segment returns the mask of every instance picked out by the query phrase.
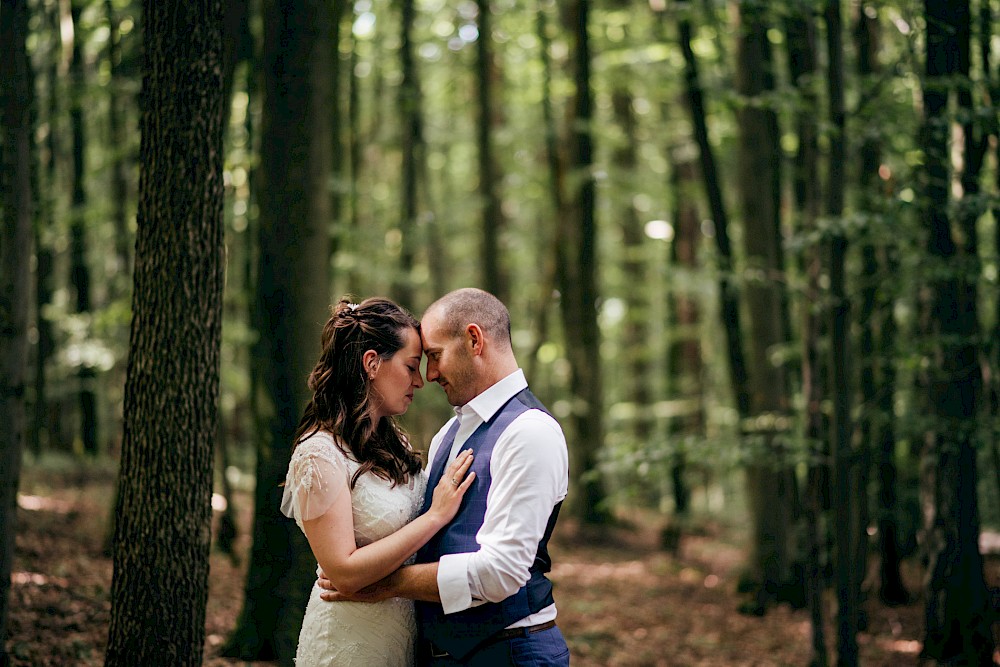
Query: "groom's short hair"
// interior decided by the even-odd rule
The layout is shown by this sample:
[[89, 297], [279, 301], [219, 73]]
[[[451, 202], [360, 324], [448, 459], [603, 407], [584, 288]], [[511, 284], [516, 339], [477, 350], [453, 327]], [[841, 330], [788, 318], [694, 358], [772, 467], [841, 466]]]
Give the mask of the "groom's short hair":
[[424, 315], [434, 312], [441, 318], [447, 332], [453, 337], [461, 335], [467, 325], [475, 323], [491, 338], [507, 348], [511, 348], [511, 327], [509, 311], [498, 298], [486, 291], [475, 288], [462, 288], [448, 293], [437, 300], [427, 308]]

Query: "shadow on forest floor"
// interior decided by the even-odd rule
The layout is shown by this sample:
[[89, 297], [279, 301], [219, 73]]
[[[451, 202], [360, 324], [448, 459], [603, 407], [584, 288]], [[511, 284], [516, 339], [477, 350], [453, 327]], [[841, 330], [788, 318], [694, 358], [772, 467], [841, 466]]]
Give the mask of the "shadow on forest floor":
[[[738, 614], [740, 599], [734, 590], [743, 552], [721, 528], [708, 526], [682, 540], [675, 556], [658, 548], [658, 527], [609, 529], [602, 540], [584, 539], [569, 521], [562, 521], [551, 549], [560, 625], [570, 644], [574, 667], [623, 666], [803, 666], [809, 664], [810, 630], [808, 612], [780, 606], [760, 618]], [[76, 476], [45, 475], [27, 470], [21, 483], [8, 645], [15, 667], [102, 665], [110, 612], [111, 559], [103, 554], [103, 539], [109, 519], [112, 490], [111, 475]], [[245, 562], [236, 566], [223, 554], [213, 553], [206, 623], [205, 666], [270, 665], [223, 659], [215, 655], [236, 622], [242, 603], [251, 496], [245, 493], [236, 496], [242, 531], [237, 546]], [[922, 623], [921, 603], [888, 609], [873, 598], [864, 603], [870, 626], [859, 638], [863, 666], [918, 666]], [[908, 567], [906, 579], [911, 591], [919, 590], [919, 573]], [[1000, 567], [991, 559], [988, 574], [992, 586], [1000, 580]], [[828, 620], [835, 603], [828, 597]], [[825, 636], [832, 642], [832, 625]]]

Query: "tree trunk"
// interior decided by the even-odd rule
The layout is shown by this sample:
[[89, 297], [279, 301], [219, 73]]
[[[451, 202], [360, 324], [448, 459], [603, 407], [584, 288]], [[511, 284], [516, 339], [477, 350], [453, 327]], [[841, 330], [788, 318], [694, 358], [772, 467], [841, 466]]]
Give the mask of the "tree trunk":
[[[698, 436], [705, 433], [705, 417], [702, 379], [704, 372], [700, 331], [701, 316], [698, 297], [688, 289], [675, 287], [670, 291], [669, 314], [671, 338], [667, 364], [672, 377], [668, 381], [671, 385], [670, 395], [690, 405], [686, 412], [673, 418], [669, 430], [674, 450], [671, 468], [674, 507], [678, 516], [684, 517], [689, 513], [691, 493], [685, 478], [686, 464], [686, 450], [683, 444], [686, 438]], [[678, 159], [675, 154], [671, 160], [674, 190], [676, 194], [674, 236], [670, 246], [671, 265], [676, 271], [696, 275], [700, 268], [698, 258], [701, 235], [701, 215], [693, 197], [686, 196], [697, 187], [697, 167], [695, 163]]]
[[116, 284], [114, 294], [127, 293], [127, 284], [131, 276], [131, 246], [132, 235], [128, 222], [128, 184], [126, 158], [127, 147], [120, 105], [121, 76], [120, 71], [121, 52], [119, 23], [115, 13], [112, 0], [105, 0], [104, 4], [109, 30], [107, 49], [107, 57], [110, 81], [107, 86], [108, 96], [108, 138], [112, 153], [111, 164], [112, 221], [115, 232], [115, 245], [116, 265], [114, 273]]
[[575, 446], [571, 452], [578, 490], [572, 508], [585, 525], [606, 523], [608, 517], [602, 480], [596, 470], [598, 453], [604, 445], [603, 399], [596, 277], [596, 235], [595, 212], [596, 184], [592, 173], [593, 157], [592, 123], [593, 119], [593, 92], [591, 88], [591, 59], [588, 32], [589, 0], [576, 0], [569, 8], [569, 24], [572, 28], [575, 93], [572, 116], [572, 169], [578, 183], [571, 197], [571, 214], [561, 219], [560, 265], [561, 307], [567, 354], [571, 366], [572, 420]]
[[840, 0], [827, 0], [824, 11], [827, 39], [827, 88], [831, 131], [829, 141], [828, 169], [825, 213], [834, 223], [827, 239], [830, 294], [829, 319], [829, 388], [832, 406], [830, 451], [834, 466], [834, 486], [833, 499], [836, 554], [835, 559], [838, 607], [837, 620], [837, 642], [838, 664], [849, 667], [858, 664], [858, 646], [857, 641], [860, 588], [864, 566], [857, 562], [858, 543], [865, 537], [863, 486], [859, 487], [859, 479], [867, 480], [867, 475], [859, 475], [852, 446], [851, 403], [852, 388], [850, 380], [848, 352], [849, 342], [850, 303], [846, 289], [845, 265], [847, 242], [842, 226], [837, 224], [843, 213], [845, 184], [844, 166], [846, 153], [842, 27]]
[[[615, 122], [621, 135], [612, 152], [611, 160], [614, 167], [614, 189], [618, 193], [614, 199], [615, 217], [619, 221], [622, 241], [622, 274], [627, 289], [624, 294], [625, 310], [622, 338], [622, 353], [625, 363], [626, 397], [633, 407], [634, 420], [630, 427], [638, 447], [646, 447], [652, 428], [649, 406], [651, 393], [649, 368], [652, 355], [651, 342], [648, 338], [650, 307], [648, 295], [647, 258], [643, 224], [633, 203], [635, 191], [634, 183], [639, 165], [638, 154], [637, 122], [633, 108], [634, 98], [630, 89], [631, 79], [628, 65], [622, 65], [614, 72], [611, 95], [612, 108]], [[620, 10], [628, 11], [628, 0], [616, 3]]]
[[974, 292], [976, 258], [966, 256], [953, 239], [949, 215], [949, 121], [947, 111], [951, 87], [968, 76], [970, 22], [969, 1], [924, 0], [927, 27], [923, 141], [924, 153], [923, 189], [928, 240], [927, 250], [937, 276], [931, 282], [931, 332], [937, 356], [929, 363], [928, 399], [936, 424], [927, 436], [921, 462], [926, 561], [924, 656], [938, 661], [982, 665], [991, 663], [993, 647], [991, 628], [993, 613], [978, 546], [980, 524], [977, 491], [977, 408], [981, 387], [976, 340], [979, 327]]
[[[70, 278], [76, 294], [75, 305], [77, 314], [89, 315], [91, 308], [91, 276], [87, 259], [86, 218], [87, 197], [85, 188], [86, 150], [83, 110], [86, 88], [82, 50], [83, 37], [80, 26], [81, 0], [72, 0], [70, 6], [73, 29], [72, 55], [69, 68], [71, 78], [70, 113], [73, 167], [70, 256]], [[97, 400], [95, 391], [96, 375], [94, 370], [85, 359], [79, 367], [77, 377], [80, 385], [78, 395], [79, 419], [79, 432], [84, 452], [95, 457], [98, 452]]]
[[745, 101], [736, 113], [739, 130], [738, 154], [740, 199], [744, 213], [744, 238], [749, 277], [745, 292], [750, 318], [750, 410], [760, 454], [748, 463], [746, 470], [752, 527], [752, 545], [749, 560], [749, 574], [755, 587], [751, 611], [761, 614], [768, 604], [781, 598], [783, 588], [792, 580], [792, 522], [798, 511], [795, 477], [775, 439], [786, 427], [789, 404], [785, 369], [771, 362], [771, 348], [786, 343], [786, 302], [783, 287], [784, 270], [780, 234], [780, 144], [776, 112], [757, 99], [774, 91], [773, 67], [767, 33], [766, 8], [758, 3], [744, 2], [740, 4], [741, 25], [738, 29], [738, 68], [736, 88]]
[[[350, 214], [348, 225], [348, 238], [352, 240], [359, 237], [360, 223], [359, 198], [359, 185], [364, 164], [363, 153], [364, 140], [361, 124], [361, 105], [360, 84], [355, 72], [358, 61], [358, 42], [349, 28], [346, 33], [351, 35], [351, 50], [348, 71], [348, 110], [347, 117], [349, 174], [348, 199]], [[354, 260], [348, 273], [346, 292], [351, 293], [358, 291], [362, 283], [363, 269], [358, 261]], [[351, 27], [356, 17], [353, 11], [344, 12]]]
[[413, 274], [419, 207], [417, 186], [418, 168], [418, 139], [422, 135], [420, 114], [421, 96], [414, 56], [413, 27], [416, 17], [415, 0], [401, 0], [401, 39], [400, 52], [402, 75], [402, 82], [399, 88], [399, 106], [401, 115], [402, 175], [402, 186], [399, 228], [401, 238], [400, 265], [393, 283], [393, 292], [402, 304], [412, 308], [414, 303]]
[[[820, 356], [820, 344], [825, 330], [819, 305], [823, 264], [820, 246], [811, 243], [803, 250], [802, 267], [806, 280], [805, 294], [801, 304], [802, 338], [802, 387], [805, 410], [804, 434], [809, 452], [806, 497], [804, 504], [802, 528], [805, 534], [806, 563], [805, 584], [806, 603], [810, 610], [812, 648], [811, 667], [824, 667], [829, 663], [826, 644], [823, 593], [825, 587], [822, 569], [825, 540], [823, 513], [830, 508], [828, 455], [829, 451], [828, 420], [822, 408], [826, 375]], [[816, 30], [812, 13], [803, 9], [785, 17], [790, 76], [798, 96], [795, 115], [798, 149], [793, 164], [793, 190], [799, 233], [805, 235], [816, 234], [821, 207], [818, 135], [819, 105], [810, 80], [817, 75]]]
[[56, 442], [59, 420], [55, 417], [56, 409], [48, 394], [47, 373], [49, 362], [55, 351], [54, 329], [45, 312], [53, 297], [53, 276], [55, 259], [50, 240], [45, 237], [44, 228], [55, 228], [56, 203], [59, 191], [56, 174], [56, 163], [59, 108], [58, 75], [58, 55], [62, 48], [58, 7], [46, 11], [46, 26], [49, 32], [51, 53], [47, 69], [47, 129], [39, 172], [44, 175], [43, 185], [39, 189], [41, 214], [36, 217], [34, 233], [35, 259], [35, 324], [38, 334], [34, 358], [34, 403], [29, 437], [32, 451], [39, 456], [45, 448], [63, 444]]
[[[333, 92], [330, 111], [331, 133], [331, 187], [330, 207], [333, 224], [330, 247], [331, 255], [336, 256], [339, 252], [345, 239], [344, 200], [347, 191], [345, 177], [348, 162], [348, 153], [345, 142], [344, 113], [349, 95], [342, 94], [345, 89], [343, 82], [344, 70], [340, 49], [343, 22], [345, 14], [349, 14], [348, 10], [350, 3], [346, 0], [333, 0], [330, 21], [330, 38], [331, 56], [330, 85]], [[347, 72], [348, 76], [353, 77], [353, 72]]]
[[544, 235], [539, 241], [540, 255], [538, 263], [541, 267], [537, 299], [534, 334], [534, 346], [527, 359], [526, 374], [530, 382], [537, 382], [536, 370], [539, 351], [548, 338], [550, 319], [550, 308], [559, 283], [559, 222], [567, 211], [564, 176], [564, 161], [559, 149], [559, 134], [553, 109], [552, 90], [552, 76], [551, 39], [548, 34], [548, 19], [545, 3], [540, 3], [536, 10], [536, 34], [539, 40], [539, 53], [542, 69], [541, 103], [544, 129], [544, 158], [548, 180], [548, 189], [551, 199], [551, 209], [546, 218], [556, 223], [546, 225], [539, 223], [539, 232]]
[[[894, 300], [880, 284], [883, 277], [894, 274], [880, 269], [880, 258], [890, 251], [887, 247], [880, 249], [872, 239], [866, 238], [861, 248], [861, 306], [857, 321], [860, 333], [858, 342], [859, 380], [862, 405], [866, 406], [859, 421], [861, 445], [872, 452], [877, 471], [878, 503], [876, 515], [879, 562], [879, 598], [885, 604], [901, 604], [908, 599], [900, 571], [901, 560], [895, 515], [897, 507], [893, 402], [895, 394], [895, 387], [892, 358], [883, 358], [877, 339], [890, 336], [887, 349], [895, 345], [891, 338], [894, 325], [892, 309]], [[877, 9], [871, 2], [864, 2], [858, 7], [855, 28], [855, 39], [858, 56], [858, 73], [864, 83], [878, 73], [879, 39]], [[866, 211], [881, 212], [884, 197], [879, 191], [880, 141], [867, 136], [861, 143], [859, 175], [862, 205]], [[874, 235], [876, 230], [867, 230], [868, 235]]]
[[[992, 35], [993, 13], [990, 3], [983, 1], [980, 5], [980, 59], [983, 69], [983, 78], [987, 81], [991, 99], [995, 101], [1000, 100], [1000, 71], [995, 77], [991, 66], [992, 58]], [[990, 343], [987, 347], [987, 361], [990, 381], [988, 385], [988, 416], [992, 424], [1000, 424], [1000, 317], [995, 317]], [[991, 431], [989, 444], [994, 470], [994, 482], [1000, 495], [1000, 425]], [[994, 198], [991, 209], [994, 221], [1000, 221], [1000, 200]], [[1000, 224], [994, 224], [994, 248], [1000, 248]], [[994, 164], [1000, 164], [1000, 141], [995, 142]], [[995, 183], [995, 192], [1000, 190], [1000, 168], [994, 171]], [[1000, 138], [1000, 127], [995, 119], [991, 131]], [[1000, 292], [995, 305], [1000, 308]]]
[[243, 612], [223, 654], [247, 660], [277, 660], [291, 665], [310, 587], [315, 578], [315, 562], [302, 532], [279, 512], [281, 491], [292, 449], [295, 428], [308, 399], [306, 379], [315, 361], [320, 329], [329, 309], [329, 242], [330, 202], [327, 187], [331, 162], [331, 132], [329, 116], [330, 6], [323, 0], [268, 0], [264, 5], [264, 91], [258, 183], [259, 229], [258, 271], [253, 321], [259, 335], [253, 355], [255, 431], [258, 435], [254, 526]]
[[223, 282], [222, 19], [220, 0], [166, 4], [151, 0], [143, 3], [144, 43], [138, 224], [129, 357], [125, 393], [125, 425], [119, 484], [111, 618], [105, 665], [201, 665], [204, 644], [211, 528], [212, 457], [219, 383]]
[[739, 300], [733, 274], [733, 254], [729, 234], [728, 217], [713, 149], [709, 140], [704, 101], [697, 66], [691, 44], [692, 32], [691, 22], [685, 19], [679, 22], [680, 44], [685, 62], [685, 87], [688, 109], [691, 114], [695, 140], [699, 148], [699, 160], [709, 208], [712, 217], [718, 260], [719, 319], [724, 329], [729, 373], [736, 407], [741, 423], [750, 416], [750, 395], [747, 363], [744, 350]]
[[493, 82], [495, 67], [492, 52], [491, 8], [489, 0], [477, 0], [478, 10], [478, 37], [476, 41], [477, 55], [476, 67], [478, 112], [477, 133], [479, 168], [479, 195], [481, 200], [482, 220], [481, 268], [483, 288], [506, 303], [508, 296], [508, 280], [502, 258], [501, 234], [505, 224], [501, 203], [499, 169], [493, 154], [492, 133], [496, 111], [493, 96]]
[[26, 44], [28, 33], [28, 3], [23, 0], [3, 0], [0, 10], [0, 43], [4, 44], [5, 55], [0, 60], [0, 165], [0, 201], [3, 205], [0, 223], [0, 421], [4, 426], [0, 431], [0, 665], [7, 665], [9, 660], [5, 649], [12, 564], [14, 555], [17, 505], [16, 501], [26, 426], [25, 390], [28, 355], [28, 314], [30, 297], [30, 257], [33, 201], [31, 169], [33, 79]]

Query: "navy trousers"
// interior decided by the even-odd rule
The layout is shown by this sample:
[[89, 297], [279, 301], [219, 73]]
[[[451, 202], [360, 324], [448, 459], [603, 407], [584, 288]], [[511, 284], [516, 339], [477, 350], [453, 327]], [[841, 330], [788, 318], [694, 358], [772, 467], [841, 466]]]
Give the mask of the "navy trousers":
[[553, 627], [543, 631], [532, 633], [525, 632], [524, 636], [509, 638], [488, 644], [474, 652], [463, 661], [459, 661], [451, 656], [437, 657], [422, 656], [420, 664], [430, 667], [455, 667], [460, 665], [470, 667], [568, 667], [570, 660], [569, 649], [558, 627]]

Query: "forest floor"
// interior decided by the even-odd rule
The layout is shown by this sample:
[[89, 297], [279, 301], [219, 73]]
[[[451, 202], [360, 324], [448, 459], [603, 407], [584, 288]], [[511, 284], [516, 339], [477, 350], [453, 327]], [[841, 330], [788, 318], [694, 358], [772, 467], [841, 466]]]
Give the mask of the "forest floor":
[[[567, 520], [561, 523], [551, 549], [560, 626], [570, 645], [574, 667], [633, 666], [808, 666], [811, 636], [808, 612], [779, 605], [760, 618], [739, 613], [741, 598], [735, 590], [743, 553], [727, 529], [702, 525], [696, 535], [685, 535], [673, 555], [658, 546], [658, 527], [608, 529], [597, 539], [578, 534]], [[104, 554], [103, 543], [111, 511], [112, 474], [27, 471], [22, 476], [7, 648], [16, 667], [83, 666], [102, 665], [110, 615], [111, 559]], [[210, 667], [271, 665], [223, 659], [216, 652], [232, 630], [242, 605], [251, 497], [244, 493], [236, 496], [242, 531], [237, 550], [245, 556], [236, 565], [224, 554], [212, 553], [204, 664]], [[871, 596], [864, 606], [869, 628], [859, 636], [861, 664], [868, 667], [920, 665], [923, 604], [888, 608]], [[827, 600], [827, 640], [833, 658], [832, 598]], [[920, 573], [908, 566], [905, 576], [911, 591], [919, 590]], [[991, 559], [987, 572], [992, 586], [1000, 582], [1000, 566]]]

